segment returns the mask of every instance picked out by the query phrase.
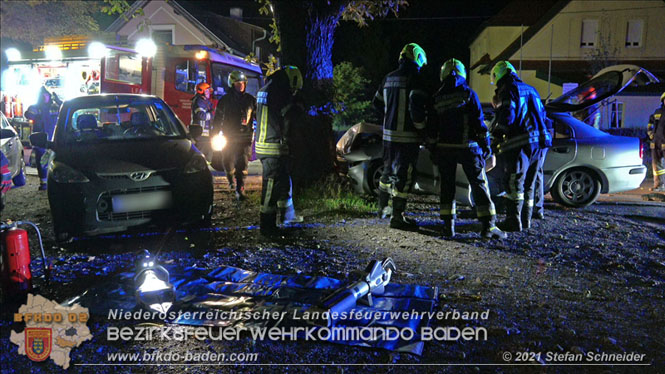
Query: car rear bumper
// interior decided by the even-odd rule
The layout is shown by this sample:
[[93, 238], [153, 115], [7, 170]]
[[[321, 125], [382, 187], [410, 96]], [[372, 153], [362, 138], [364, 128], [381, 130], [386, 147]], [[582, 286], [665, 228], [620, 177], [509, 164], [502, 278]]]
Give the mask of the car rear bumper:
[[[153, 224], [184, 224], [198, 222], [211, 212], [213, 190], [211, 173], [207, 171], [176, 177], [172, 172], [150, 177], [146, 182], [128, 184], [125, 180], [103, 180], [98, 178], [87, 183], [60, 184], [49, 178], [48, 189], [49, 202], [56, 232], [68, 232], [71, 235], [95, 235], [105, 233], [123, 231], [131, 227]], [[171, 204], [153, 209], [114, 211], [112, 202], [114, 197], [125, 195], [139, 196], [157, 192], [171, 196]]]
[[607, 178], [608, 184], [608, 191], [602, 191], [605, 193], [614, 193], [632, 190], [640, 187], [646, 176], [647, 169], [645, 165], [636, 165], [630, 166], [609, 168], [601, 169]]

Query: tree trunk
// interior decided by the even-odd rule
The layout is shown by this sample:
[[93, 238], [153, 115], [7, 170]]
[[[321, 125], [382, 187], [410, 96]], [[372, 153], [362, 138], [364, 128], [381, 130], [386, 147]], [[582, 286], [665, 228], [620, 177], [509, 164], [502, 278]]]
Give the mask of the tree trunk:
[[332, 120], [329, 110], [331, 106], [333, 94], [332, 85], [333, 70], [332, 59], [332, 49], [334, 41], [334, 34], [341, 12], [341, 5], [333, 6], [324, 1], [315, 0], [310, 2], [290, 2], [280, 1], [275, 8], [281, 35], [282, 54], [281, 65], [294, 65], [299, 67], [304, 75], [305, 81], [303, 92], [305, 110], [308, 114], [302, 124], [293, 129], [291, 138], [293, 142], [291, 149], [293, 161], [292, 175], [294, 183], [299, 186], [308, 185], [333, 171], [333, 164], [335, 157], [334, 136], [332, 130]]

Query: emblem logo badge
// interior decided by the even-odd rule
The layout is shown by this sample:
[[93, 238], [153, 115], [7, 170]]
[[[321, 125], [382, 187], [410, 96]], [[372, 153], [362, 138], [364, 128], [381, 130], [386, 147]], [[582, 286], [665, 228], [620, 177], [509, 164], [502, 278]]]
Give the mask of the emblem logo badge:
[[149, 178], [151, 174], [150, 172], [133, 172], [135, 173], [131, 173], [129, 177], [130, 177], [131, 180], [139, 182], [139, 181], [143, 181]]
[[46, 360], [50, 355], [52, 347], [52, 328], [26, 328], [24, 332], [25, 334], [25, 352], [29, 359], [37, 362]]

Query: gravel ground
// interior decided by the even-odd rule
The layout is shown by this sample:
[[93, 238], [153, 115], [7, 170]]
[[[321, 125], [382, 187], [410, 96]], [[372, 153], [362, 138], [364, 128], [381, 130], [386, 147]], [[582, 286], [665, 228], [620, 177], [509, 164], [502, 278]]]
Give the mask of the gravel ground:
[[[548, 203], [545, 220], [535, 222], [533, 228], [502, 241], [486, 241], [479, 238], [480, 225], [473, 219], [459, 219], [458, 238], [449, 241], [441, 237], [435, 197], [414, 196], [408, 207], [421, 226], [418, 233], [390, 230], [385, 221], [369, 215], [350, 219], [335, 213], [304, 211], [310, 226], [291, 228], [287, 236], [273, 241], [260, 237], [257, 230], [259, 185], [256, 178], [250, 178], [250, 202], [237, 204], [223, 182], [216, 185], [213, 231], [181, 230], [172, 229], [165, 235], [147, 235], [137, 232], [121, 237], [101, 239], [83, 238], [63, 249], [53, 241], [46, 193], [37, 191], [37, 177], [28, 177], [28, 186], [10, 191], [3, 219], [30, 220], [41, 226], [47, 254], [53, 266], [51, 280], [35, 279], [38, 293], [50, 299], [65, 300], [104, 280], [105, 276], [132, 269], [133, 253], [142, 248], [162, 251], [162, 260], [175, 264], [213, 268], [224, 265], [280, 274], [304, 273], [342, 278], [364, 267], [371, 260], [391, 256], [399, 267], [393, 282], [438, 287], [440, 294], [438, 310], [491, 311], [488, 320], [459, 321], [445, 320], [432, 322], [436, 326], [482, 326], [488, 330], [488, 341], [427, 342], [422, 357], [325, 343], [251, 341], [248, 337], [238, 342], [197, 342], [162, 344], [159, 348], [243, 353], [258, 352], [258, 363], [274, 366], [260, 366], [114, 367], [94, 367], [94, 372], [335, 372], [438, 372], [442, 373], [511, 372], [621, 372], [650, 373], [665, 372], [665, 212], [665, 204], [619, 205], [604, 201], [584, 209], [565, 209]], [[524, 352], [616, 353], [634, 352], [646, 355], [643, 362], [652, 366], [540, 366], [502, 366], [484, 365], [504, 363], [505, 351], [515, 355]], [[8, 338], [11, 327], [19, 331], [23, 327], [9, 322], [17, 306], [5, 303], [2, 307], [0, 345], [2, 372], [54, 372], [60, 369], [51, 363], [37, 364], [19, 356]], [[104, 316], [94, 316], [89, 325], [95, 338], [72, 351], [72, 363], [105, 362], [107, 352], [140, 350], [146, 347], [137, 343], [120, 347], [106, 342], [105, 331], [109, 325]], [[31, 235], [34, 276], [40, 276], [36, 235]], [[305, 366], [275, 367], [280, 363], [297, 364], [330, 363], [357, 364], [361, 366]], [[91, 367], [72, 367], [71, 371], [88, 371]], [[435, 365], [455, 363], [463, 366]]]

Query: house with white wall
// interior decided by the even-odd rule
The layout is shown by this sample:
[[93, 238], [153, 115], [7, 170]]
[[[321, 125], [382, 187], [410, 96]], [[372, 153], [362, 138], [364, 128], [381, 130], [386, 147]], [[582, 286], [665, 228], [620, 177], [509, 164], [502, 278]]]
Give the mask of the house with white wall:
[[[508, 60], [515, 66], [523, 80], [537, 89], [543, 99], [556, 97], [562, 94], [563, 83], [582, 83], [604, 67], [615, 64], [634, 64], [645, 68], [661, 79], [665, 79], [665, 2], [658, 0], [582, 0], [536, 1], [514, 0], [502, 11], [483, 25], [471, 43], [470, 50], [471, 57], [469, 79], [471, 87], [477, 92], [482, 102], [490, 102], [496, 88], [490, 84], [489, 74], [495, 63], [502, 60]], [[627, 95], [608, 109], [604, 108], [601, 128], [616, 126], [643, 126], [641, 117], [646, 107], [657, 106], [659, 93], [648, 91]]]

